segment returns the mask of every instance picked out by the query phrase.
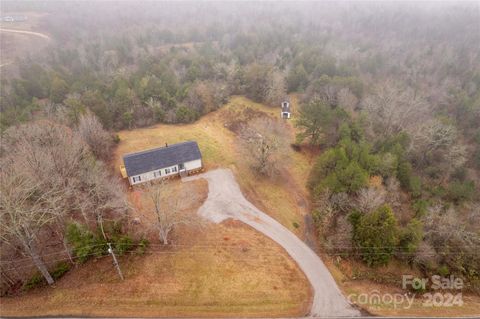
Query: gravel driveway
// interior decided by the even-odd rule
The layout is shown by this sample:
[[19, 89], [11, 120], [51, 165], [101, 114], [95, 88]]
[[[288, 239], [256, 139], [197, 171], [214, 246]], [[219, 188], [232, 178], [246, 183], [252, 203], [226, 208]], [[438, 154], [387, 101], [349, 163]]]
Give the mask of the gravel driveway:
[[209, 189], [208, 198], [198, 211], [201, 216], [214, 222], [219, 223], [228, 218], [239, 220], [249, 225], [272, 239], [282, 246], [297, 263], [309, 280], [314, 290], [314, 296], [310, 314], [312, 316], [327, 317], [360, 316], [360, 312], [352, 307], [342, 294], [328, 270], [317, 254], [313, 251], [302, 241], [281, 224], [258, 209], [244, 197], [231, 171], [227, 169], [217, 169], [198, 175], [184, 178], [183, 182], [203, 178], [208, 181]]

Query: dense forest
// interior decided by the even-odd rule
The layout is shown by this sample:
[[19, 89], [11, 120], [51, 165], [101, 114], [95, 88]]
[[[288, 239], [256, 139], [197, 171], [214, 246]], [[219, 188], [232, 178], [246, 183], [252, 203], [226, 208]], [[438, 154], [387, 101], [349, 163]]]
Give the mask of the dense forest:
[[[308, 180], [314, 206], [312, 213], [319, 229], [320, 240], [329, 253], [358, 258], [374, 268], [396, 258], [429, 273], [456, 274], [467, 278], [471, 289], [480, 289], [480, 127], [480, 11], [476, 3], [336, 3], [278, 3], [274, 6], [268, 3], [182, 3], [84, 2], [4, 2], [3, 10], [20, 11], [28, 7], [48, 14], [42, 21], [41, 28], [55, 39], [45, 50], [17, 60], [15, 73], [1, 78], [1, 129], [5, 140], [2, 144], [2, 195], [1, 210], [7, 210], [41, 189], [55, 189], [51, 183], [66, 185], [64, 193], [43, 194], [22, 210], [43, 209], [54, 217], [55, 228], [63, 232], [66, 227], [63, 215], [51, 211], [61, 207], [76, 213], [95, 212], [92, 216], [83, 216], [87, 224], [100, 225], [105, 214], [118, 221], [126, 208], [121, 198], [105, 185], [111, 183], [107, 173], [88, 176], [94, 170], [103, 171], [114, 138], [109, 135], [117, 130], [147, 126], [156, 123], [187, 123], [223, 106], [232, 95], [243, 95], [276, 108], [288, 93], [299, 94], [300, 108], [294, 119], [299, 133], [294, 144], [320, 150]], [[34, 170], [34, 153], [61, 165], [79, 168], [73, 173], [46, 166]], [[13, 232], [5, 236], [21, 238], [24, 251], [35, 260], [32, 238]], [[19, 194], [12, 191], [12, 185], [31, 185], [30, 190]], [[44, 221], [34, 220], [31, 227], [40, 231]], [[78, 228], [69, 231], [73, 237], [82, 230]], [[102, 206], [101, 211], [80, 205]], [[2, 223], [12, 223], [2, 212]], [[58, 151], [66, 156], [57, 159]]]

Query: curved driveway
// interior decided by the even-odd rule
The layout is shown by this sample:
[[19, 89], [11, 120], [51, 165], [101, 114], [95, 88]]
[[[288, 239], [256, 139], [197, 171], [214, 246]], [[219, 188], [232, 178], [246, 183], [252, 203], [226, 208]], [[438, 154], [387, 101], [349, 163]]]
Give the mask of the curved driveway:
[[352, 307], [342, 294], [328, 270], [317, 254], [313, 251], [302, 241], [281, 224], [266, 214], [259, 210], [244, 197], [231, 171], [227, 169], [218, 169], [202, 174], [184, 178], [183, 181], [187, 181], [202, 178], [208, 180], [209, 194], [207, 199], [198, 211], [201, 216], [217, 223], [229, 218], [239, 220], [249, 225], [272, 239], [282, 246], [297, 263], [309, 280], [314, 290], [314, 296], [310, 314], [312, 316], [324, 317], [359, 316], [359, 311]]

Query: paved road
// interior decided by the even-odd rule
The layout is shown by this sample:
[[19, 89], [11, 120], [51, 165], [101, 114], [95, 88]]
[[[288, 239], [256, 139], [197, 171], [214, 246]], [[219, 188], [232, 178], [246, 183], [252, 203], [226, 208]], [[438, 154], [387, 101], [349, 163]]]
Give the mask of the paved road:
[[283, 247], [297, 263], [309, 280], [314, 290], [314, 297], [310, 315], [312, 316], [325, 317], [360, 316], [360, 312], [352, 307], [342, 294], [328, 270], [319, 257], [302, 241], [281, 224], [258, 209], [244, 197], [231, 171], [227, 169], [217, 169], [200, 175], [188, 177], [182, 180], [187, 181], [202, 178], [208, 180], [209, 192], [207, 200], [199, 209], [198, 213], [205, 218], [217, 223], [229, 218], [239, 220], [247, 224], [271, 238]]

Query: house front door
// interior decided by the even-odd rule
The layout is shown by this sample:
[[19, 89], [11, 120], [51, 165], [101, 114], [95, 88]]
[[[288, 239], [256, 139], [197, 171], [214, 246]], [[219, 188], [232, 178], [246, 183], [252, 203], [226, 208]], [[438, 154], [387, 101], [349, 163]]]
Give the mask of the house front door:
[[178, 165], [180, 171], [185, 169], [184, 164], [182, 163]]

